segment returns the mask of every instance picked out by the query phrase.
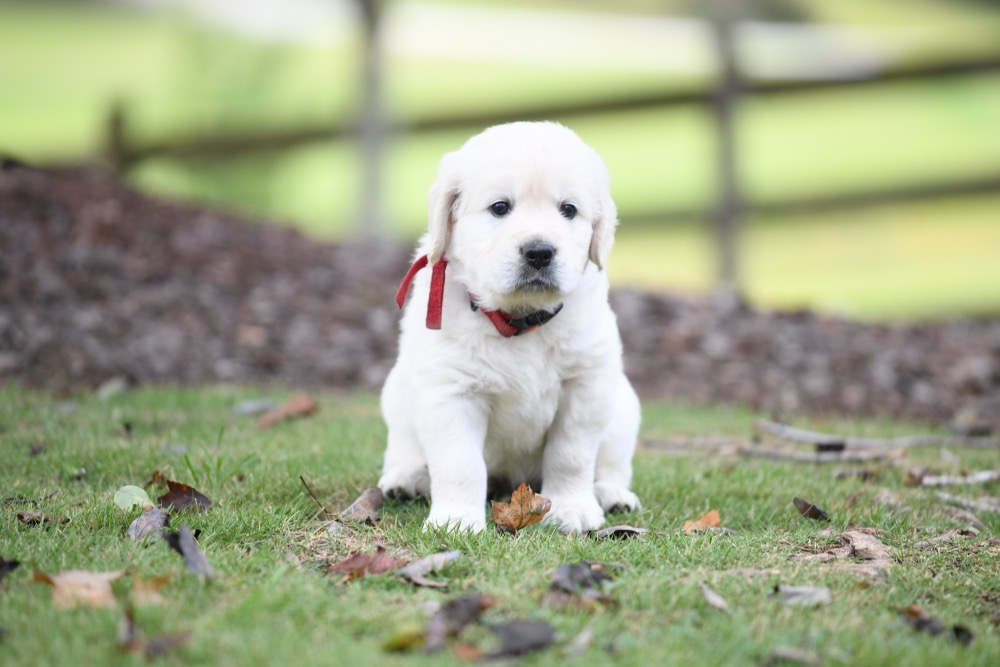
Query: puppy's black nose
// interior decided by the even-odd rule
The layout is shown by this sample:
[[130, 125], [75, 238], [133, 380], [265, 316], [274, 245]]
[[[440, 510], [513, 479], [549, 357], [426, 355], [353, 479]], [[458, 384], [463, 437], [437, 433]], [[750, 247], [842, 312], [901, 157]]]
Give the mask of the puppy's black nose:
[[542, 241], [532, 241], [521, 247], [520, 252], [526, 263], [533, 268], [537, 269], [541, 269], [549, 266], [556, 251], [553, 246]]

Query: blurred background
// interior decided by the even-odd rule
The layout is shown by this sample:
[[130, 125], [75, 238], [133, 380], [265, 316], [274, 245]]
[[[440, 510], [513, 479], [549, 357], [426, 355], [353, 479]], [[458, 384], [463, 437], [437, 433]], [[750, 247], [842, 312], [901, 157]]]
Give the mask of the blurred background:
[[330, 239], [372, 236], [414, 240], [425, 226], [425, 199], [441, 156], [487, 125], [520, 118], [558, 120], [577, 130], [607, 161], [622, 224], [609, 271], [614, 284], [701, 294], [737, 289], [758, 307], [811, 308], [870, 320], [1000, 315], [1000, 0], [531, 0], [457, 2], [410, 0], [3, 0], [0, 4], [0, 153], [38, 166], [101, 161], [144, 192], [202, 203]]

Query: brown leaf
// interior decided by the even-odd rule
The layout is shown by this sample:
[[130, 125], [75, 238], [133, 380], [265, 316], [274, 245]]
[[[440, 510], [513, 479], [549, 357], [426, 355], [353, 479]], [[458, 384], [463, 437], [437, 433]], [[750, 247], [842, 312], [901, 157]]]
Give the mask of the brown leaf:
[[687, 535], [694, 533], [701, 533], [705, 532], [710, 528], [718, 527], [720, 524], [720, 517], [719, 513], [716, 509], [712, 509], [698, 519], [693, 521], [688, 519], [683, 525], [683, 532]]
[[830, 521], [830, 517], [824, 509], [818, 505], [804, 500], [798, 497], [794, 497], [793, 503], [802, 516], [813, 520]]
[[116, 599], [111, 587], [111, 582], [117, 579], [123, 574], [123, 570], [108, 572], [95, 572], [76, 570], [71, 570], [49, 575], [35, 568], [33, 581], [47, 584], [52, 587], [52, 600], [57, 606], [73, 608], [80, 604], [101, 608], [107, 608], [116, 606]]
[[368, 574], [380, 574], [399, 569], [405, 565], [405, 561], [397, 560], [390, 556], [384, 546], [378, 545], [375, 553], [354, 553], [342, 560], [329, 566], [329, 572], [334, 572], [344, 574], [344, 581], [348, 581], [361, 578]]
[[297, 395], [292, 397], [276, 408], [263, 415], [257, 422], [258, 427], [262, 429], [268, 429], [280, 422], [296, 418], [299, 418], [311, 415], [317, 410], [318, 406], [317, 402], [312, 398], [306, 395]]
[[157, 499], [157, 503], [160, 507], [176, 511], [192, 508], [199, 512], [208, 511], [212, 506], [212, 501], [206, 496], [191, 486], [168, 479], [160, 471], [154, 471], [149, 483], [165, 484], [168, 488], [168, 492]]
[[[935, 636], [948, 633], [948, 629], [941, 621], [927, 613], [920, 605], [912, 604], [900, 611], [901, 618], [915, 629]], [[950, 635], [952, 639], [964, 645], [971, 644], [975, 635], [964, 626], [956, 625], [950, 628]]]
[[449, 563], [461, 557], [461, 551], [455, 550], [435, 554], [422, 558], [407, 565], [399, 570], [398, 574], [415, 585], [424, 587], [437, 588], [443, 588], [447, 586], [446, 582], [429, 579], [424, 575], [439, 571]]
[[20, 565], [19, 560], [7, 560], [6, 558], [0, 557], [0, 582], [10, 573], [17, 569]]
[[15, 513], [18, 519], [22, 522], [29, 525], [41, 525], [46, 523], [59, 524], [66, 524], [71, 521], [68, 517], [61, 515], [42, 513], [44, 512], [18, 510]]
[[500, 641], [500, 647], [489, 654], [489, 659], [497, 659], [518, 656], [543, 649], [553, 644], [555, 640], [555, 630], [548, 622], [540, 620], [516, 620], [489, 625], [489, 629], [495, 633]]
[[132, 579], [133, 584], [131, 596], [139, 605], [157, 605], [164, 604], [167, 600], [161, 595], [160, 590], [172, 579], [169, 574], [143, 579], [133, 572]]
[[548, 590], [543, 593], [540, 603], [543, 607], [559, 610], [569, 609], [579, 611], [594, 612], [614, 601], [602, 591], [603, 583], [611, 580], [610, 573], [613, 569], [604, 563], [593, 561], [584, 561], [576, 564], [559, 566], [554, 573]]
[[182, 555], [187, 569], [202, 578], [215, 579], [214, 570], [198, 546], [194, 535], [186, 524], [182, 524], [177, 533], [164, 533], [164, 538], [170, 547]]
[[536, 494], [527, 483], [523, 483], [513, 492], [510, 503], [492, 501], [492, 516], [497, 528], [498, 532], [508, 532], [514, 534], [519, 530], [527, 526], [540, 521], [551, 508], [551, 501], [546, 497]]
[[169, 633], [147, 638], [140, 638], [134, 616], [134, 608], [130, 599], [126, 599], [123, 605], [123, 612], [118, 631], [118, 649], [151, 659], [157, 658], [172, 650], [186, 645], [190, 639], [190, 633]]
[[357, 499], [350, 505], [339, 513], [341, 519], [374, 525], [379, 522], [381, 517], [378, 513], [383, 504], [383, 495], [380, 489], [375, 487], [365, 489]]
[[165, 528], [169, 526], [170, 517], [166, 511], [158, 508], [153, 508], [136, 518], [129, 526], [127, 530], [128, 537], [135, 540], [141, 540], [151, 534], [158, 536], [162, 536]]
[[443, 648], [448, 638], [456, 636], [464, 627], [473, 622], [477, 621], [484, 611], [496, 604], [496, 599], [486, 595], [475, 595], [451, 600], [432, 615], [428, 622], [425, 630], [424, 651], [429, 654], [434, 653]]

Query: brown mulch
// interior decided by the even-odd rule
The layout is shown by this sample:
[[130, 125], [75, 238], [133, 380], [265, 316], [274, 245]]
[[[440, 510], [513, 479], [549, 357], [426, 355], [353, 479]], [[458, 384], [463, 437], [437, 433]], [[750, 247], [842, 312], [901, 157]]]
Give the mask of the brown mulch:
[[[142, 196], [98, 169], [36, 170], [5, 161], [0, 169], [0, 380], [63, 391], [96, 386], [116, 376], [137, 384], [188, 384], [212, 382], [270, 382], [293, 386], [378, 389], [395, 355], [397, 316], [391, 297], [408, 264], [409, 249], [401, 246], [322, 243], [290, 230]], [[902, 325], [865, 324], [803, 312], [778, 313], [663, 294], [618, 290], [611, 295], [624, 339], [626, 369], [642, 395], [698, 402], [734, 401], [767, 411], [899, 416], [946, 423], [961, 411], [963, 420], [1000, 425], [1000, 319]]]

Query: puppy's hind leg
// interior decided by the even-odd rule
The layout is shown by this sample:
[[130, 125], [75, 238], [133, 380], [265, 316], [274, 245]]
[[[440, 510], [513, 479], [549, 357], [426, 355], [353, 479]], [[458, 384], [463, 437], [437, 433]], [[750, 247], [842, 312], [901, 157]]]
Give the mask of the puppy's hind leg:
[[603, 435], [597, 458], [595, 469], [595, 491], [599, 504], [608, 513], [627, 512], [641, 508], [641, 504], [638, 498], [630, 489], [632, 474], [632, 460], [638, 435], [641, 418], [639, 399], [623, 374], [615, 397], [616, 406], [614, 419]]

